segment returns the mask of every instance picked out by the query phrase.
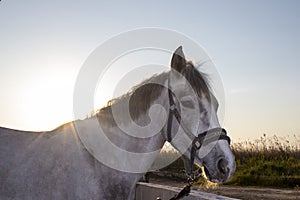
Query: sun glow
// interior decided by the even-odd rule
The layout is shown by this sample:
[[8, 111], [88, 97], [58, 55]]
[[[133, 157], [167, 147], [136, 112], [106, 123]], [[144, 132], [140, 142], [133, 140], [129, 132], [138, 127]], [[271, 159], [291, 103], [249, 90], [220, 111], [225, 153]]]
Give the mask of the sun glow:
[[33, 79], [31, 81], [22, 92], [21, 97], [22, 97], [21, 104], [22, 109], [20, 113], [24, 119], [23, 124], [24, 129], [29, 130], [41, 131], [44, 130], [51, 130], [66, 122], [73, 120], [72, 104], [73, 84], [71, 77], [62, 75], [53, 77], [49, 76], [46, 78], [42, 77]]

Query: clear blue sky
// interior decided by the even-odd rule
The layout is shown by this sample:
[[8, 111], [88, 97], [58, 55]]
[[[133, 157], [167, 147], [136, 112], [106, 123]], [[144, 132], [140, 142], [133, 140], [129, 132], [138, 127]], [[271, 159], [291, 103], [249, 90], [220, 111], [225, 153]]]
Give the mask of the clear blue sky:
[[0, 126], [30, 130], [49, 130], [67, 121], [72, 119], [72, 100], [73, 88], [77, 73], [87, 57], [97, 46], [114, 35], [134, 28], [151, 27], [160, 27], [178, 31], [190, 37], [203, 46], [215, 63], [223, 81], [226, 98], [225, 120], [223, 124], [229, 131], [234, 139], [257, 138], [264, 133], [284, 136], [296, 134], [300, 135], [300, 14], [300, 1], [294, 0], [278, 1], [274, 0], [240, 1], [235, 0], [219, 1], [78, 1], [55, 0], [51, 1], [38, 1], [30, 0], [24, 1], [2, 0], [0, 6]]

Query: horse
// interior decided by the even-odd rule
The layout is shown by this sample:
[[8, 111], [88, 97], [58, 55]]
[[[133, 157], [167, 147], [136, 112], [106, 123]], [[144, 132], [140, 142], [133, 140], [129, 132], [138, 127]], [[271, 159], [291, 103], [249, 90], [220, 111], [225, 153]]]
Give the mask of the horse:
[[100, 109], [92, 116], [82, 120], [76, 120], [65, 124], [51, 131], [37, 132], [22, 131], [5, 128], [0, 128], [0, 200], [17, 199], [27, 200], [44, 199], [101, 199], [105, 200], [134, 199], [135, 193], [135, 185], [151, 166], [163, 145], [167, 141], [183, 155], [187, 172], [192, 173], [191, 168], [194, 163], [203, 167], [208, 180], [219, 183], [228, 182], [232, 177], [235, 170], [235, 159], [230, 147], [230, 139], [225, 130], [220, 125], [217, 114], [218, 102], [211, 89], [206, 75], [200, 72], [191, 61], [187, 61], [181, 46], [176, 49], [171, 58], [170, 70], [152, 76], [133, 88], [127, 93], [108, 102], [108, 105]]

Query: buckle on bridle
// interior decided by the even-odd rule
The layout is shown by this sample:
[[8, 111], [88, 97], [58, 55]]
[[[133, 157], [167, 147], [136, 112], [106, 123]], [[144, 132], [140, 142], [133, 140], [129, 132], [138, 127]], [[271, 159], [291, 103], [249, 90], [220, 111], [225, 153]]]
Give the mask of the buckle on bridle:
[[196, 149], [200, 149], [201, 145], [199, 141], [197, 140], [194, 144], [196, 148]]
[[168, 108], [172, 111], [174, 111], [176, 107], [175, 104], [172, 105]]

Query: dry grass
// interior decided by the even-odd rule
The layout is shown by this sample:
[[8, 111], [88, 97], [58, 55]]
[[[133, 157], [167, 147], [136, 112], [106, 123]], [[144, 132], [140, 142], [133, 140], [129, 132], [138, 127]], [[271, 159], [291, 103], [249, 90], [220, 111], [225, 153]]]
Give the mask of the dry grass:
[[246, 141], [237, 142], [232, 145], [232, 149], [236, 157], [237, 169], [234, 177], [231, 183], [239, 185], [270, 186], [279, 187], [298, 187], [300, 184], [300, 141], [298, 136], [277, 137], [276, 135], [269, 137], [265, 134], [258, 139], [251, 141], [250, 140]]

